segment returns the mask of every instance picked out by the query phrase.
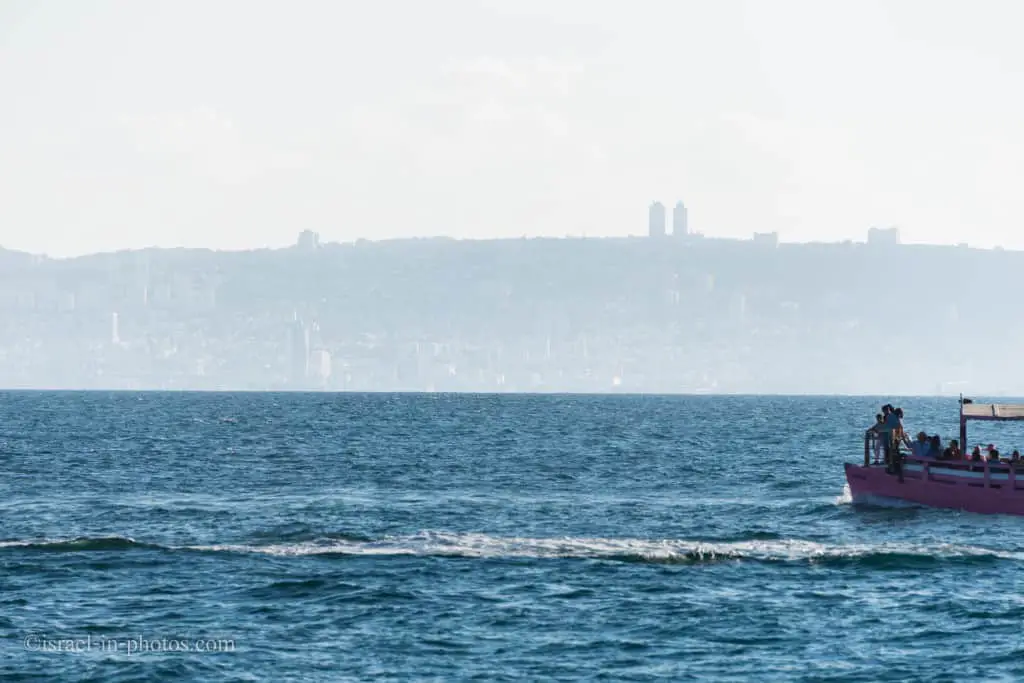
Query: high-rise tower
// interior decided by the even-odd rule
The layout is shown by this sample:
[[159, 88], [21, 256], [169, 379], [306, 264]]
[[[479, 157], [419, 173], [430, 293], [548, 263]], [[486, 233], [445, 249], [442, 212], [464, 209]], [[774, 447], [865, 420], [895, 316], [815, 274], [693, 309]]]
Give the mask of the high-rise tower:
[[682, 201], [678, 201], [673, 210], [672, 223], [674, 237], [685, 237], [689, 235], [688, 220], [688, 214], [686, 206]]
[[666, 234], [666, 213], [664, 205], [658, 201], [652, 203], [649, 209], [649, 237], [664, 237]]

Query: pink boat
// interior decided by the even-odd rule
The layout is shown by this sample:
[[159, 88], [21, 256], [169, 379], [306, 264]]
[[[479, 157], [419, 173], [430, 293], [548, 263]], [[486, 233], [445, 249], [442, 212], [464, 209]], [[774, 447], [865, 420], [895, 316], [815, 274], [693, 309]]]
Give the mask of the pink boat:
[[[943, 460], [905, 455], [901, 475], [887, 473], [884, 463], [871, 460], [870, 437], [865, 437], [864, 465], [845, 463], [845, 471], [853, 502], [882, 502], [895, 499], [934, 507], [955, 509], [978, 513], [1024, 515], [1024, 461], [1014, 463], [962, 460]], [[974, 404], [960, 397], [960, 445], [967, 452], [967, 421], [1024, 421], [1024, 405], [988, 404]]]

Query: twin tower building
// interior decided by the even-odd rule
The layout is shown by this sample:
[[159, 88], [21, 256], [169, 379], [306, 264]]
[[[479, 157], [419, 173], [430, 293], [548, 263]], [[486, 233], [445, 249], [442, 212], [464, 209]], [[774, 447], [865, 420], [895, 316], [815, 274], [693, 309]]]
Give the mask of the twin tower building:
[[[654, 201], [649, 208], [649, 237], [663, 237], [667, 235], [666, 222], [666, 207], [660, 202]], [[685, 237], [689, 235], [687, 209], [683, 201], [677, 201], [672, 213], [672, 235], [678, 237]]]

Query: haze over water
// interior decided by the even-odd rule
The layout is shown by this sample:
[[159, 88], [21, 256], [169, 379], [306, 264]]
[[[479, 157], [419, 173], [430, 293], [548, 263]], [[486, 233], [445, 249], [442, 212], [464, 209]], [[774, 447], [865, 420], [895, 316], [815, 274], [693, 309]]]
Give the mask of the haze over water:
[[[845, 496], [842, 462], [861, 458], [861, 434], [886, 399], [906, 409], [908, 429], [955, 435], [956, 399], [477, 395], [28, 393], [1, 394], [0, 459], [5, 472], [0, 493], [0, 680], [248, 680], [303, 681], [441, 679], [556, 680], [601, 677], [617, 680], [770, 680], [915, 681], [1016, 680], [1024, 676], [1020, 627], [1024, 531], [1018, 519], [914, 508], [853, 507]], [[148, 641], [231, 642], [230, 652], [38, 652], [40, 642], [91, 637], [94, 642]], [[973, 438], [1009, 450], [1024, 443], [1024, 431], [1003, 426], [978, 428]]]
[[[0, 264], [0, 388], [261, 390], [265, 389], [781, 393], [1024, 393], [1024, 374], [1014, 362], [1022, 319], [1018, 277], [1024, 258], [1022, 236], [1021, 174], [1024, 52], [1015, 30], [1023, 9], [1009, 0], [973, 5], [915, 0], [648, 2], [628, 8], [612, 1], [454, 0], [433, 7], [411, 2], [358, 3], [311, 0], [289, 5], [251, 0], [59, 3], [6, 0], [0, 11]], [[648, 241], [647, 207], [685, 202], [690, 238]], [[882, 337], [899, 355], [896, 372], [869, 373]], [[899, 236], [863, 247], [868, 230], [895, 226]]]

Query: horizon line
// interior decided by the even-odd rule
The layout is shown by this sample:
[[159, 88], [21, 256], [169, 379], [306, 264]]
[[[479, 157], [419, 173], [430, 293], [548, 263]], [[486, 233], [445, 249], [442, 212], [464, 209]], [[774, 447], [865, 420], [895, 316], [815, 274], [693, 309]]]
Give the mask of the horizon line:
[[[433, 397], [450, 396], [472, 396], [491, 397], [514, 396], [547, 397], [615, 397], [650, 398], [849, 398], [879, 398], [887, 400], [934, 398], [955, 400], [959, 403], [962, 394], [837, 393], [777, 392], [760, 393], [752, 392], [628, 392], [608, 391], [604, 392], [582, 391], [478, 391], [463, 390], [440, 391], [389, 389], [364, 389], [356, 390], [334, 389], [225, 389], [91, 388], [33, 388], [0, 386], [0, 394], [27, 393], [107, 393], [130, 394], [294, 394], [327, 396], [400, 395]], [[970, 396], [963, 394], [963, 398], [1018, 398], [1024, 401], [1024, 395], [980, 392], [972, 392]]]
[[[901, 242], [894, 244], [873, 244], [866, 240], [804, 241], [783, 241], [777, 232], [753, 233], [758, 236], [774, 238], [771, 245], [760, 244], [754, 237], [747, 238], [711, 236], [700, 233], [689, 233], [683, 236], [671, 234], [654, 236], [643, 234], [589, 236], [585, 234], [557, 236], [540, 235], [512, 237], [458, 237], [446, 235], [391, 237], [377, 239], [360, 237], [350, 240], [319, 242], [319, 235], [314, 231], [299, 231], [299, 235], [310, 232], [317, 237], [313, 250], [329, 247], [359, 246], [363, 244], [382, 244], [398, 242], [413, 242], [436, 241], [461, 242], [563, 241], [645, 241], [659, 244], [692, 242], [696, 243], [723, 242], [750, 244], [760, 247], [805, 246], [869, 247], [879, 249], [910, 248], [916, 247], [1021, 253], [1024, 249], [1007, 248], [1000, 245], [989, 247], [973, 246], [968, 243]], [[285, 246], [260, 246], [224, 249], [211, 247], [187, 246], [166, 246], [152, 245], [141, 247], [128, 247], [82, 253], [64, 256], [51, 256], [44, 252], [36, 252], [7, 248], [0, 244], [0, 251], [50, 261], [67, 261], [98, 256], [158, 251], [186, 251], [231, 254], [304, 249], [301, 243], [297, 241]]]

